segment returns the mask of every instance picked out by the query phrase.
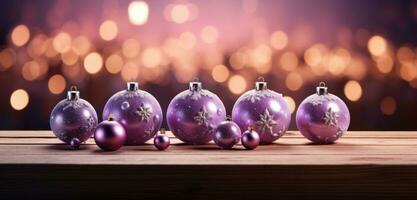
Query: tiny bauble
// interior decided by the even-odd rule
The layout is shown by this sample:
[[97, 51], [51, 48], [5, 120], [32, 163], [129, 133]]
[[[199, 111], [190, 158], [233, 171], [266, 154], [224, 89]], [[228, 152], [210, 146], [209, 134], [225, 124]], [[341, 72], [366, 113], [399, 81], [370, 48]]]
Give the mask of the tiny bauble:
[[124, 129], [122, 125], [114, 120], [111, 116], [108, 120], [103, 121], [99, 123], [95, 130], [94, 135], [95, 142], [102, 150], [107, 151], [113, 151], [117, 150], [122, 147], [126, 140], [126, 134]]
[[350, 113], [345, 103], [338, 97], [327, 92], [327, 88], [322, 81], [317, 88], [317, 93], [309, 96], [300, 104], [296, 114], [296, 123], [299, 130], [305, 137], [314, 143], [323, 144], [332, 143], [342, 136], [348, 129], [350, 121]]
[[256, 131], [255, 132], [251, 126], [249, 129], [242, 134], [241, 142], [243, 146], [247, 149], [252, 150], [256, 148], [260, 143], [260, 138], [259, 134]]
[[240, 141], [241, 135], [241, 131], [238, 125], [229, 118], [227, 120], [222, 122], [218, 125], [214, 131], [213, 136], [213, 140], [219, 147], [224, 148], [226, 149], [231, 148]]
[[52, 131], [59, 139], [68, 144], [73, 148], [77, 148], [84, 142], [93, 135], [94, 128], [97, 126], [98, 121], [96, 112], [92, 105], [88, 102], [80, 98], [80, 94], [78, 90], [73, 86], [70, 91], [67, 92], [67, 98], [59, 102], [53, 109], [51, 113], [50, 120], [50, 126]]
[[280, 93], [267, 89], [267, 83], [261, 77], [255, 84], [255, 89], [249, 91], [243, 94], [236, 102], [233, 107], [232, 114], [232, 118], [239, 126], [243, 130], [253, 126], [255, 130], [260, 136], [261, 140], [261, 144], [269, 144], [281, 137], [287, 130], [289, 126], [291, 118], [291, 113], [288, 105]]
[[209, 91], [202, 88], [202, 84], [197, 80], [189, 83], [189, 89], [180, 93], [173, 98], [168, 107], [167, 114], [167, 120], [169, 128], [176, 137], [186, 143], [191, 144], [205, 144], [212, 140], [213, 131], [216, 126], [225, 119], [226, 114], [224, 105], [217, 95]]
[[165, 135], [165, 130], [161, 129], [158, 134], [154, 137], [154, 145], [157, 149], [162, 150], [163, 150], [167, 149], [170, 145], [170, 141], [169, 137]]
[[126, 145], [134, 145], [143, 144], [154, 136], [160, 128], [162, 124], [163, 114], [159, 103], [153, 96], [146, 91], [140, 90], [137, 82], [127, 82], [127, 88], [113, 95], [107, 102], [104, 108], [103, 115], [103, 120], [107, 119], [111, 116], [125, 128], [127, 138], [126, 139]]

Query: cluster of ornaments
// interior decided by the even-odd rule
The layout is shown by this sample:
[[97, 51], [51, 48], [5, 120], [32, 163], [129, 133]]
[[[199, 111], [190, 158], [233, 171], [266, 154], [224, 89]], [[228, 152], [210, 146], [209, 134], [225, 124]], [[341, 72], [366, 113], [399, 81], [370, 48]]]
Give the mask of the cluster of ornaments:
[[[167, 122], [170, 130], [177, 138], [187, 144], [206, 144], [213, 140], [215, 144], [224, 149], [230, 149], [240, 142], [247, 149], [254, 149], [259, 145], [270, 144], [284, 135], [288, 129], [291, 119], [291, 112], [288, 105], [281, 94], [269, 89], [266, 82], [262, 78], [255, 82], [255, 88], [241, 95], [233, 106], [231, 118], [226, 116], [225, 106], [217, 95], [202, 88], [202, 83], [196, 80], [189, 83], [189, 88], [175, 96], [171, 101], [167, 110]], [[67, 98], [58, 103], [53, 109], [50, 119], [50, 125], [53, 132], [59, 139], [76, 149], [89, 138], [94, 135], [95, 142], [103, 151], [114, 151], [125, 145], [141, 145], [153, 138], [154, 146], [161, 151], [169, 148], [170, 140], [161, 128], [163, 116], [161, 107], [155, 97], [145, 91], [140, 90], [137, 82], [128, 82], [126, 89], [116, 93], [108, 100], [103, 110], [103, 121], [98, 123], [97, 114], [91, 104], [80, 98], [80, 94], [75, 87], [68, 91]], [[302, 135], [314, 143], [325, 144], [332, 143], [342, 136], [348, 129], [350, 121], [349, 111], [345, 103], [335, 95], [328, 93], [327, 88], [322, 81], [317, 88], [315, 94], [309, 96], [299, 105], [296, 115], [296, 124]]]

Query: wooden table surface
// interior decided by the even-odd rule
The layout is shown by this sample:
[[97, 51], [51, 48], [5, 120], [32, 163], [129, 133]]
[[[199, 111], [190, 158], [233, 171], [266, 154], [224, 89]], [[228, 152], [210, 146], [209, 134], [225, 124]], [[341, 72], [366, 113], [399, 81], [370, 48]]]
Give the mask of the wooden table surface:
[[192, 146], [183, 144], [169, 133], [172, 145], [165, 151], [157, 151], [151, 143], [139, 146], [126, 146], [115, 152], [103, 152], [94, 143], [93, 139], [88, 140], [79, 150], [71, 150], [54, 137], [50, 131], [0, 131], [0, 194], [12, 197], [29, 197], [65, 193], [69, 199], [79, 195], [115, 197], [134, 198], [140, 193], [141, 197], [160, 197], [161, 186], [167, 194], [179, 197], [203, 199], [218, 197], [225, 195], [240, 195], [243, 199], [267, 197], [280, 195], [286, 197], [308, 198], [311, 194], [321, 198], [365, 197], [369, 198], [376, 197], [417, 197], [417, 132], [349, 132], [334, 145], [312, 145], [296, 131], [292, 131], [271, 145], [260, 146], [255, 150], [245, 150], [240, 144], [231, 150], [221, 150], [213, 144]]

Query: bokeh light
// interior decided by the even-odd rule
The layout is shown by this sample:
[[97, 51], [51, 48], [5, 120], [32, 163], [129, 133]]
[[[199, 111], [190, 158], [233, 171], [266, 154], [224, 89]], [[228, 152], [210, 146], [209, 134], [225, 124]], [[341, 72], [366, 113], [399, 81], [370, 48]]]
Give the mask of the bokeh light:
[[18, 46], [19, 47], [25, 45], [29, 40], [30, 36], [30, 32], [27, 26], [25, 25], [17, 25], [13, 30], [11, 34], [11, 39], [14, 45]]
[[103, 60], [101, 56], [101, 55], [96, 52], [92, 52], [85, 57], [84, 62], [84, 67], [87, 72], [91, 74], [94, 74], [100, 71], [103, 65]]
[[243, 93], [246, 89], [247, 87], [247, 83], [244, 77], [240, 75], [232, 75], [228, 81], [228, 87], [230, 91], [234, 94], [239, 94]]
[[213, 26], [205, 26], [201, 31], [201, 38], [204, 42], [209, 44], [214, 43], [217, 41], [219, 33], [218, 32], [217, 28], [216, 28]]
[[106, 20], [100, 25], [99, 32], [101, 38], [106, 41], [110, 41], [116, 38], [116, 37], [118, 33], [118, 28], [117, 23], [111, 20]]
[[48, 87], [49, 91], [53, 94], [59, 94], [63, 92], [66, 86], [66, 82], [64, 77], [62, 75], [58, 74], [56, 74], [49, 78], [48, 83]]
[[392, 97], [390, 96], [388, 96], [383, 98], [380, 104], [380, 108], [383, 114], [384, 113], [386, 115], [391, 115], [395, 113], [397, 106], [396, 100]]
[[375, 56], [380, 56], [387, 52], [387, 43], [385, 39], [381, 36], [377, 35], [371, 38], [368, 43], [368, 49], [371, 54]]
[[112, 74], [116, 74], [120, 72], [124, 63], [123, 59], [120, 55], [116, 54], [113, 54], [108, 57], [105, 62], [105, 66], [108, 72]]
[[294, 99], [289, 96], [285, 96], [283, 97], [284, 99], [287, 103], [290, 109], [291, 113], [295, 113], [294, 112], [296, 108], [296, 104], [294, 100]]
[[13, 109], [18, 110], [22, 110], [28, 105], [29, 101], [29, 96], [27, 92], [23, 89], [17, 89], [11, 94], [10, 99], [10, 103]]
[[130, 3], [128, 9], [128, 13], [130, 22], [134, 25], [143, 25], [147, 22], [149, 13], [149, 8], [147, 3], [143, 1], [134, 1]]
[[220, 65], [216, 65], [212, 70], [212, 76], [215, 81], [220, 83], [225, 82], [228, 78], [230, 73], [227, 67], [223, 65], [219, 64]]
[[292, 91], [296, 91], [300, 89], [303, 83], [303, 80], [300, 74], [296, 72], [290, 72], [292, 73], [288, 74], [286, 80], [285, 78], [285, 83], [288, 89]]
[[361, 98], [362, 94], [362, 88], [358, 81], [351, 80], [347, 82], [344, 87], [344, 93], [345, 95], [349, 100], [354, 102], [359, 100]]
[[72, 39], [70, 35], [68, 33], [64, 32], [59, 32], [54, 38], [52, 43], [55, 50], [56, 51], [60, 53], [64, 53], [70, 50], [71, 49], [71, 45]]
[[287, 46], [288, 42], [288, 36], [284, 33], [286, 32], [281, 31], [277, 31], [273, 33], [270, 38], [270, 43], [271, 47], [272, 47], [277, 50], [281, 50], [285, 48]]

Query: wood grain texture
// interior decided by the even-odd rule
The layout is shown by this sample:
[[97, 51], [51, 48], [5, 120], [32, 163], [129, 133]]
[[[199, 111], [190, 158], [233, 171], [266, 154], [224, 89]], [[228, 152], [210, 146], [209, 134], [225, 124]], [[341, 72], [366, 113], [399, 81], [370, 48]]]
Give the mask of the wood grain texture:
[[232, 150], [222, 150], [212, 144], [193, 146], [183, 144], [169, 133], [173, 144], [167, 151], [157, 151], [150, 143], [139, 146], [126, 146], [115, 152], [102, 152], [94, 143], [92, 138], [79, 150], [70, 150], [52, 135], [51, 131], [0, 131], [0, 197], [7, 199], [15, 198], [34, 199], [106, 198], [113, 199], [150, 199], [168, 197], [179, 199], [272, 199], [287, 198], [308, 199], [417, 199], [417, 132], [350, 132], [336, 143], [331, 145], [312, 145], [297, 132], [293, 131], [271, 145], [262, 146], [252, 151], [246, 150], [239, 144]]

